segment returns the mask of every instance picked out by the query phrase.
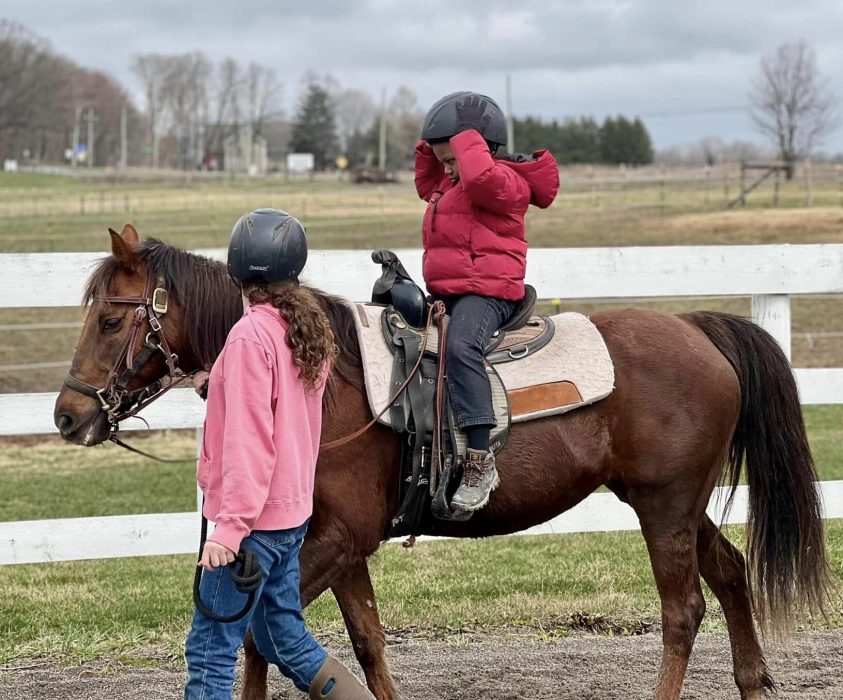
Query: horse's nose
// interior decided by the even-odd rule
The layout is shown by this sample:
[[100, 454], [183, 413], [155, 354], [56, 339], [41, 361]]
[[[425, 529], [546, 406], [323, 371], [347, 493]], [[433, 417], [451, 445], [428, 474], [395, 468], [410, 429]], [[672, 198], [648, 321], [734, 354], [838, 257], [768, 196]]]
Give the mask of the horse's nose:
[[74, 432], [76, 428], [76, 420], [71, 414], [64, 412], [57, 415], [55, 419], [55, 423], [60, 432], [63, 437], [66, 437]]

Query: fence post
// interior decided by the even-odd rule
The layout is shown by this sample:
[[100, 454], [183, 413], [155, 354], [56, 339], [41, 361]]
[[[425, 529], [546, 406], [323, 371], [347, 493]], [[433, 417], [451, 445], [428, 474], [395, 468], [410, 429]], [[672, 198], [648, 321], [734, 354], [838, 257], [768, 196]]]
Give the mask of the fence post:
[[839, 205], [843, 206], [843, 177], [840, 176], [843, 175], [843, 167], [839, 164], [835, 167], [836, 173], [837, 184], [838, 192], [838, 197]]
[[768, 295], [752, 295], [752, 320], [772, 335], [782, 348], [789, 361], [791, 360], [791, 316], [790, 297], [786, 294], [772, 294]]
[[729, 181], [729, 169], [728, 165], [723, 165], [723, 183], [724, 203], [728, 204], [730, 200], [729, 197], [730, 192]]
[[805, 200], [806, 207], [810, 208], [813, 206], [812, 179], [812, 169], [810, 157], [806, 157], [804, 165], [805, 191], [806, 189]]

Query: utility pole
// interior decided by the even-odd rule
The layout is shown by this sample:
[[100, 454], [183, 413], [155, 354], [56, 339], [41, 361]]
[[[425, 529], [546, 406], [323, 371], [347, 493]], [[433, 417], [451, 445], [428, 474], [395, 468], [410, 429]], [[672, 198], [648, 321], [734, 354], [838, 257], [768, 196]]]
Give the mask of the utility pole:
[[77, 167], [78, 159], [79, 136], [80, 130], [80, 125], [82, 108], [82, 104], [77, 104], [75, 108], [75, 116], [73, 130], [73, 138], [71, 164], [73, 168]]
[[87, 126], [87, 138], [86, 153], [87, 165], [89, 168], [93, 167], [94, 153], [94, 123], [96, 118], [92, 107], [89, 107], [86, 114]]
[[382, 87], [379, 139], [379, 157], [378, 162], [379, 170], [384, 171], [386, 170], [386, 137], [387, 133], [386, 126], [386, 89]]
[[124, 102], [121, 108], [121, 149], [120, 166], [121, 170], [125, 170], [127, 167], [127, 112], [126, 105]]
[[506, 74], [506, 90], [505, 94], [506, 110], [507, 140], [507, 151], [511, 154], [515, 152], [514, 133], [514, 120], [512, 110], [512, 108], [511, 74]]

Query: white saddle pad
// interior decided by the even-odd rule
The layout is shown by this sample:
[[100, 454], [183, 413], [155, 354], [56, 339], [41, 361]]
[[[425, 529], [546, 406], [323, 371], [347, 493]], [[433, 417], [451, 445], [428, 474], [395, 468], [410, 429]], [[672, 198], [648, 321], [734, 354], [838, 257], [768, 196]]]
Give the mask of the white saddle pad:
[[[569, 411], [595, 402], [608, 396], [614, 388], [614, 368], [603, 338], [592, 322], [581, 314], [568, 312], [551, 317], [555, 330], [554, 337], [547, 345], [522, 359], [495, 365], [507, 391], [512, 412], [512, 422], [519, 422]], [[381, 316], [386, 308], [377, 305], [353, 304], [353, 310], [360, 344], [366, 387], [371, 410], [375, 416], [388, 404], [394, 389], [391, 385], [393, 355], [382, 333]], [[428, 348], [435, 348], [435, 328], [428, 340]], [[379, 420], [385, 425], [390, 425], [388, 411]]]

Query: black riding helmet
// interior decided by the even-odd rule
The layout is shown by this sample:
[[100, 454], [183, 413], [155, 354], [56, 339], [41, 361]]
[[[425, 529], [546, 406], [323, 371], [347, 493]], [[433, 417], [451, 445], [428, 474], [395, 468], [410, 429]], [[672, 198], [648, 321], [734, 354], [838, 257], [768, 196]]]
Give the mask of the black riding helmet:
[[232, 278], [241, 283], [297, 281], [307, 259], [307, 242], [304, 228], [298, 220], [288, 213], [277, 209], [266, 208], [257, 210], [240, 218], [235, 225], [231, 235], [228, 252], [228, 271]]
[[479, 98], [487, 103], [484, 115], [491, 117], [486, 125], [478, 124], [474, 126], [487, 142], [492, 146], [505, 146], [507, 142], [507, 128], [506, 119], [503, 112], [497, 103], [489, 97], [481, 94], [469, 91], [458, 91], [445, 96], [436, 102], [430, 109], [425, 117], [422, 129], [421, 138], [430, 143], [434, 143], [447, 141], [458, 132], [458, 123], [457, 104], [474, 97]]

